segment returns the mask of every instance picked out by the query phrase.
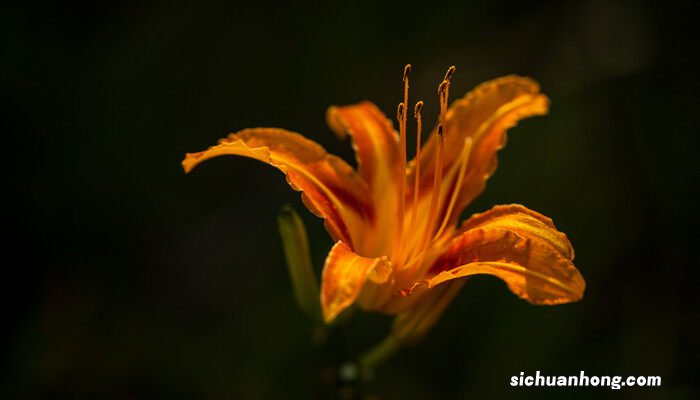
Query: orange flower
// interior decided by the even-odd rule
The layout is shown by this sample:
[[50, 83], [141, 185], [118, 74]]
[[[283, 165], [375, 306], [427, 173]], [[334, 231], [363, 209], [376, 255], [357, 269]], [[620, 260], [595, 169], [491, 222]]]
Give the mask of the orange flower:
[[559, 304], [580, 300], [586, 283], [573, 264], [574, 251], [567, 237], [557, 230], [550, 219], [520, 205], [497, 206], [483, 213], [474, 215], [458, 227], [457, 223], [463, 209], [482, 192], [497, 163], [496, 154], [505, 144], [507, 130], [523, 118], [547, 113], [548, 100], [532, 79], [515, 76], [507, 76], [483, 84], [447, 108], [449, 88], [454, 67], [450, 68], [439, 87], [440, 111], [439, 123], [421, 148], [421, 101], [413, 109], [417, 124], [416, 158], [406, 161], [406, 141], [409, 65], [404, 71], [404, 99], [397, 109], [398, 134], [382, 112], [371, 102], [328, 108], [327, 122], [340, 138], [351, 135], [358, 163], [357, 171], [338, 157], [328, 154], [322, 147], [298, 134], [275, 128], [246, 129], [220, 140], [219, 144], [201, 152], [187, 154], [182, 163], [186, 173], [205, 160], [222, 155], [236, 155], [254, 158], [280, 169], [293, 189], [301, 191], [304, 204], [316, 215], [325, 219], [325, 227], [336, 242], [327, 256], [322, 275], [320, 299], [325, 322], [329, 322], [355, 302], [363, 309], [401, 315], [394, 324], [418, 324], [410, 329], [429, 328], [462, 285], [465, 277], [477, 274], [490, 274], [502, 279], [516, 295], [534, 304]]

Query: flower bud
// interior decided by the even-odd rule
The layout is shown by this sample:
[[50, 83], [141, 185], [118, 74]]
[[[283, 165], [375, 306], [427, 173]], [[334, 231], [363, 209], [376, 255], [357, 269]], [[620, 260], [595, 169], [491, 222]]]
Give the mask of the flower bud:
[[288, 269], [297, 303], [302, 310], [314, 320], [320, 320], [319, 284], [312, 267], [306, 230], [302, 220], [290, 205], [285, 205], [278, 217], [278, 225], [281, 237]]

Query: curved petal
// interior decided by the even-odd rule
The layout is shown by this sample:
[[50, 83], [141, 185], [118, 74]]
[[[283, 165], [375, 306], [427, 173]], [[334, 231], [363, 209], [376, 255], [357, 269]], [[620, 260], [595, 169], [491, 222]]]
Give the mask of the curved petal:
[[327, 257], [322, 274], [321, 285], [321, 306], [324, 320], [328, 323], [335, 319], [338, 315], [356, 301], [365, 309], [377, 309], [391, 294], [391, 289], [393, 285], [393, 270], [387, 257], [373, 258], [362, 257], [353, 252], [351, 248], [342, 241], [338, 241], [332, 248]]
[[516, 295], [534, 304], [558, 304], [576, 301], [582, 298], [585, 287], [585, 281], [572, 262], [574, 254], [572, 246], [564, 234], [556, 230], [550, 219], [519, 205], [496, 206], [492, 210], [474, 216], [464, 223], [460, 234], [453, 239], [448, 249], [433, 265], [428, 273], [426, 280], [417, 286], [431, 287], [450, 280], [477, 274], [488, 274], [496, 276], [503, 280]]
[[458, 234], [477, 228], [486, 228], [491, 227], [495, 228], [508, 229], [527, 237], [537, 237], [545, 241], [567, 259], [574, 260], [574, 250], [571, 243], [565, 234], [557, 230], [551, 219], [520, 204], [511, 204], [494, 206], [491, 210], [481, 213], [473, 215], [463, 223]]
[[[389, 226], [390, 221], [395, 221], [397, 217], [399, 166], [399, 145], [398, 136], [392, 124], [380, 110], [371, 102], [365, 101], [354, 105], [330, 107], [327, 112], [327, 122], [331, 129], [341, 138], [350, 135], [353, 141], [353, 147], [356, 153], [359, 174], [367, 183], [375, 205], [376, 215], [376, 226]], [[369, 256], [378, 256], [386, 254], [393, 234], [389, 229], [374, 229], [371, 236], [364, 237], [362, 243], [357, 243], [353, 248], [362, 254]]]
[[[458, 219], [461, 211], [483, 191], [487, 180], [495, 171], [497, 164], [496, 152], [505, 146], [507, 130], [516, 125], [519, 120], [532, 116], [547, 114], [549, 101], [547, 97], [539, 92], [539, 85], [530, 78], [515, 76], [505, 76], [482, 84], [470, 92], [463, 98], [453, 103], [446, 115], [444, 167], [446, 177], [459, 166], [460, 152], [464, 147], [466, 138], [472, 138], [470, 154], [465, 176], [462, 181], [455, 207], [450, 219], [453, 223]], [[421, 160], [421, 193], [429, 193], [432, 189], [432, 178], [434, 171], [437, 136], [434, 132], [425, 146]], [[442, 190], [449, 194], [455, 189], [457, 174], [451, 173], [452, 178], [444, 179]], [[444, 216], [446, 206], [442, 205], [442, 215]], [[408, 179], [412, 182], [413, 170]], [[450, 195], [444, 195], [444, 199], [449, 199]]]
[[373, 210], [366, 185], [349, 165], [339, 158], [329, 154], [318, 144], [296, 133], [274, 128], [255, 128], [241, 131], [219, 141], [219, 144], [201, 152], [187, 154], [182, 164], [187, 173], [204, 160], [223, 155], [236, 155], [252, 158], [269, 164], [279, 169], [286, 174], [288, 182], [293, 189], [301, 191], [304, 204], [316, 215], [325, 219], [325, 226], [335, 240], [343, 240], [350, 243], [359, 238], [364, 224], [373, 218]]
[[382, 112], [372, 102], [365, 101], [354, 105], [329, 107], [327, 114], [327, 122], [329, 126], [341, 139], [348, 135], [352, 136], [360, 176], [369, 184], [370, 188], [379, 189], [389, 180], [395, 177], [397, 170], [396, 166], [399, 161], [399, 141], [398, 136], [392, 124]]

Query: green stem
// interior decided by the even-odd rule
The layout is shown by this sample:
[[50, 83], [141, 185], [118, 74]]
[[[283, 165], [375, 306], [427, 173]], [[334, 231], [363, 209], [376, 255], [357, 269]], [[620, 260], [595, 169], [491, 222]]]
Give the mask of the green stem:
[[391, 335], [388, 335], [385, 339], [361, 355], [359, 361], [360, 366], [363, 371], [371, 373], [379, 366], [391, 358], [401, 347], [400, 343]]

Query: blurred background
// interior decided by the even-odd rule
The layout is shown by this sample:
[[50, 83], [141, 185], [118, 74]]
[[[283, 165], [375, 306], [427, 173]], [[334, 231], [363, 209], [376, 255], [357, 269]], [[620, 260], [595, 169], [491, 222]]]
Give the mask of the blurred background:
[[[575, 244], [577, 265], [589, 284], [582, 302], [558, 307], [534, 307], [514, 296], [494, 277], [471, 279], [423, 344], [405, 349], [381, 368], [363, 393], [374, 399], [579, 398], [691, 399], [698, 395], [697, 254], [690, 226], [697, 226], [697, 77], [692, 58], [697, 49], [697, 19], [690, 2], [618, 1], [480, 1], [376, 3], [353, 2], [282, 5], [261, 0], [243, 3], [147, 1], [14, 3], [0, 5], [0, 114], [5, 148], [2, 243], [5, 249], [1, 310], [8, 323], [1, 333], [0, 396], [4, 399], [227, 399], [334, 398], [339, 392], [331, 377], [338, 362], [350, 359], [385, 336], [390, 320], [380, 315], [361, 314], [333, 339], [331, 350], [318, 348], [312, 339], [313, 327], [294, 303], [275, 220], [283, 204], [292, 204], [307, 222], [317, 273], [332, 242], [277, 171], [252, 160], [231, 157], [212, 160], [185, 176], [179, 164], [185, 152], [202, 150], [230, 132], [253, 126], [281, 127], [301, 132], [350, 161], [350, 143], [338, 141], [324, 124], [326, 107], [370, 99], [391, 116], [402, 95], [401, 73], [405, 63], [413, 63], [412, 99], [425, 99], [424, 118], [432, 122], [437, 114], [436, 88], [448, 65], [458, 66], [452, 89], [453, 100], [483, 81], [511, 73], [533, 76], [553, 102], [549, 116], [526, 120], [510, 132], [508, 146], [500, 154], [500, 167], [482, 196], [465, 211], [465, 215], [515, 201], [550, 216]], [[661, 389], [511, 388], [512, 374], [542, 374], [661, 375]]]

